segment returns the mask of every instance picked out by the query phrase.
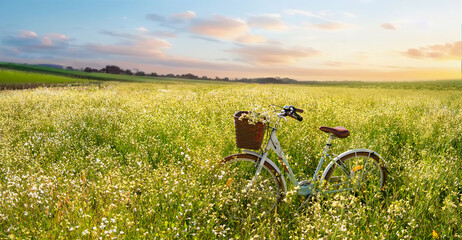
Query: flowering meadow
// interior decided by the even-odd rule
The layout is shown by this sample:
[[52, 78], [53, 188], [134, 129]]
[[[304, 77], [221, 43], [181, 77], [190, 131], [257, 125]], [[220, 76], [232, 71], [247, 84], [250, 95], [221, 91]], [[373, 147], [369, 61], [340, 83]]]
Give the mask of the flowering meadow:
[[[262, 85], [207, 82], [167, 81], [153, 83], [131, 83], [109, 82], [99, 86], [56, 87], [0, 91], [0, 238], [5, 239], [461, 239], [462, 233], [462, 89], [421, 84], [420, 89], [397, 85], [338, 85]], [[327, 138], [326, 134], [318, 130], [319, 126], [343, 126], [350, 130], [352, 136], [334, 141], [332, 151], [338, 154], [348, 149], [365, 148], [375, 150], [387, 161], [388, 177], [385, 189], [366, 200], [353, 193], [321, 195], [297, 211], [304, 199], [296, 195], [292, 186], [276, 211], [261, 219], [238, 221], [226, 217], [221, 209], [220, 186], [215, 180], [220, 176], [219, 162], [223, 157], [242, 151], [235, 146], [233, 116], [236, 111], [263, 108], [271, 104], [292, 105], [305, 110], [302, 123], [289, 119], [279, 130], [279, 138], [298, 179], [311, 177]]]

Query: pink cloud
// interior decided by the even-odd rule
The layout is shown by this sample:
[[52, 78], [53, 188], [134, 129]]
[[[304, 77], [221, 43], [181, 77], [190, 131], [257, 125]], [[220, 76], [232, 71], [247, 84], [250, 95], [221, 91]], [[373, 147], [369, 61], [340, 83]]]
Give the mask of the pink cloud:
[[9, 37], [10, 41], [13, 45], [17, 45], [23, 48], [44, 48], [59, 47], [63, 48], [69, 43], [69, 39], [66, 35], [57, 33], [50, 33], [43, 36], [40, 36], [36, 33], [32, 31], [20, 31], [17, 36]]
[[243, 35], [237, 38], [236, 37], [236, 41], [240, 42], [241, 43], [262, 43], [266, 41], [266, 38], [262, 36], [258, 35], [246, 34], [247, 35]]
[[190, 31], [200, 35], [204, 35], [212, 37], [228, 39], [233, 39], [241, 36], [249, 31], [249, 27], [244, 21], [237, 19], [230, 18], [223, 16], [215, 16], [211, 19], [207, 20], [198, 20], [192, 23], [191, 28], [190, 26]]
[[279, 46], [267, 45], [265, 46], [245, 46], [236, 48], [229, 51], [240, 55], [244, 59], [249, 62], [259, 65], [282, 65], [291, 63], [295, 62], [300, 59], [315, 56], [320, 54], [321, 52], [311, 48], [295, 48], [287, 49]]
[[171, 44], [167, 41], [162, 39], [154, 38], [150, 38], [152, 39], [148, 39], [137, 42], [136, 46], [140, 47], [144, 47], [147, 49], [145, 50], [153, 49], [157, 49], [170, 48], [171, 46]]
[[250, 17], [247, 22], [249, 26], [257, 28], [262, 28], [268, 30], [281, 30], [287, 28], [287, 25], [281, 20], [281, 16], [273, 14], [274, 15], [267, 15]]
[[1, 52], [8, 57], [20, 57], [30, 59], [39, 59], [44, 56], [52, 56], [56, 58], [70, 54], [74, 54], [75, 46], [71, 44], [69, 39], [66, 35], [57, 33], [51, 33], [44, 35], [40, 35], [32, 31], [21, 31], [14, 35], [5, 37], [0, 40], [3, 44], [0, 48]]
[[194, 18], [196, 15], [197, 14], [193, 11], [187, 11], [185, 12], [174, 14], [173, 13], [172, 18], [176, 20], [188, 20]]
[[144, 33], [148, 32], [148, 29], [142, 26], [135, 29], [138, 31]]
[[171, 14], [169, 17], [167, 17], [157, 14], [154, 13], [146, 15], [147, 18], [152, 21], [161, 23], [166, 24], [181, 24], [196, 17], [196, 13], [193, 11], [187, 11], [183, 12]]
[[40, 47], [46, 48], [55, 46], [58, 44], [62, 45], [63, 44], [68, 44], [66, 43], [70, 40], [69, 39], [66, 35], [63, 34], [52, 33], [45, 35], [41, 40], [41, 45]]
[[381, 27], [388, 30], [396, 30], [396, 27], [393, 25], [389, 23], [385, 23], [381, 24]]
[[335, 61], [328, 61], [324, 62], [325, 65], [333, 67], [340, 67], [345, 65], [345, 62]]
[[53, 45], [53, 44], [52, 40], [48, 37], [44, 37], [41, 41], [42, 48], [43, 47], [52, 47]]
[[163, 56], [163, 49], [171, 47], [171, 44], [164, 40], [155, 38], [145, 39], [136, 41], [129, 44], [123, 45], [112, 45], [94, 44], [90, 44], [85, 47], [92, 51], [108, 54], [115, 55], [122, 55], [143, 57], [156, 56]]
[[61, 41], [66, 41], [70, 39], [66, 36], [67, 35], [55, 33], [51, 33], [44, 36], [47, 37], [51, 39]]
[[345, 23], [337, 22], [326, 22], [324, 23], [308, 24], [309, 27], [311, 27], [323, 30], [334, 31], [347, 29], [355, 27], [355, 25]]
[[427, 46], [416, 48], [411, 48], [404, 52], [401, 53], [408, 57], [424, 59], [425, 58], [429, 59], [446, 60], [460, 60], [461, 54], [461, 40], [456, 42], [443, 44], [438, 44]]
[[20, 33], [20, 37], [24, 39], [31, 39], [38, 38], [38, 37], [37, 33], [36, 33], [32, 31], [21, 31]]

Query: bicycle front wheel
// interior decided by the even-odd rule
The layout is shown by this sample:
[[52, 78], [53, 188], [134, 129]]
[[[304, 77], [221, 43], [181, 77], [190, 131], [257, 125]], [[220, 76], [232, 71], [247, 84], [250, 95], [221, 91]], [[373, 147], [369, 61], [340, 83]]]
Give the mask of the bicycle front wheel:
[[334, 164], [330, 165], [324, 178], [327, 192], [339, 192], [348, 190], [359, 191], [363, 193], [374, 193], [383, 190], [387, 177], [387, 173], [383, 164], [381, 164], [379, 156], [368, 151], [359, 151], [357, 152], [353, 152], [342, 157]]
[[259, 157], [245, 153], [231, 155], [223, 159], [223, 164], [218, 179], [220, 186], [220, 192], [221, 198], [218, 204], [225, 216], [240, 220], [249, 219], [255, 219], [263, 216], [277, 210], [276, 207], [283, 197], [283, 183], [281, 177], [275, 169], [266, 161], [259, 175], [254, 179], [259, 163]]

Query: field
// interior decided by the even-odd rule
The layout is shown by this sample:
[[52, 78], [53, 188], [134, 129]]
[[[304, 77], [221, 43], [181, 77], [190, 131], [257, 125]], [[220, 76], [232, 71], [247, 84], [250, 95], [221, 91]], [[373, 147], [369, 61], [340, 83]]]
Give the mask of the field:
[[[68, 87], [0, 91], [0, 238], [21, 239], [144, 239], [321, 239], [462, 239], [462, 90], [458, 81], [411, 84], [364, 84], [268, 85], [152, 80], [148, 82], [106, 82], [101, 86], [92, 85]], [[235, 147], [232, 115], [239, 110], [252, 110], [269, 104], [292, 105], [305, 110], [303, 122], [288, 120], [279, 131], [279, 138], [299, 179], [311, 176], [326, 140], [326, 135], [317, 129], [321, 126], [345, 126], [352, 134], [348, 138], [335, 140], [333, 151], [339, 153], [352, 148], [369, 148], [378, 152], [387, 160], [389, 175], [386, 189], [366, 201], [348, 193], [320, 196], [300, 211], [295, 211], [302, 200], [291, 192], [281, 204], [277, 212], [259, 221], [237, 221], [224, 217], [220, 210], [219, 185], [214, 184], [219, 172], [218, 162], [225, 156], [241, 151]]]
[[[41, 84], [47, 86], [62, 85], [63, 83], [88, 84], [89, 82], [96, 83], [100, 83], [104, 81], [135, 82], [152, 82], [154, 78], [147, 76], [142, 76], [118, 74], [110, 74], [95, 72], [85, 72], [77, 70], [58, 69], [49, 67], [33, 65], [0, 62], [0, 89], [5, 88], [13, 84], [19, 85], [24, 84], [34, 84], [36, 85]], [[156, 83], [167, 81], [175, 80], [180, 83], [183, 79], [174, 79], [158, 77], [154, 79]], [[193, 80], [188, 80], [188, 82], [196, 82]], [[20, 76], [10, 76], [15, 74]], [[30, 87], [25, 86], [21, 89]], [[37, 73], [43, 74], [39, 76]]]
[[15, 71], [7, 70], [0, 69], [0, 90], [13, 89], [22, 89], [33, 88], [42, 86], [58, 86], [77, 85], [81, 85], [90, 83], [90, 80], [72, 78], [60, 76], [54, 76], [46, 74], [39, 74], [24, 72]]

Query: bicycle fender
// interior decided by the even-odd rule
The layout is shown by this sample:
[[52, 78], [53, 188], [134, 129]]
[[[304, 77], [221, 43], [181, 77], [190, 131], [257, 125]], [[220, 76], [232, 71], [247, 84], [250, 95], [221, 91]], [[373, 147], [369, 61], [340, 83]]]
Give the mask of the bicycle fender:
[[352, 149], [354, 150], [350, 150], [346, 151], [335, 157], [333, 161], [331, 161], [325, 169], [323, 173], [321, 178], [321, 182], [324, 180], [327, 173], [327, 171], [332, 165], [336, 164], [337, 161], [345, 156], [353, 153], [362, 152], [368, 152], [372, 157], [372, 155], [376, 155], [380, 160], [380, 164], [385, 168], [386, 172], [387, 170], [388, 172], [387, 167], [385, 160], [376, 152], [372, 150], [368, 149]]
[[[285, 179], [283, 174], [278, 167], [271, 159], [267, 158], [265, 162], [268, 162], [277, 172], [280, 176], [282, 180], [284, 189], [283, 190], [285, 196], [287, 193], [287, 187]], [[263, 158], [261, 157], [263, 156], [256, 152], [245, 150], [243, 150], [244, 153], [252, 155], [257, 157], [259, 158]]]

